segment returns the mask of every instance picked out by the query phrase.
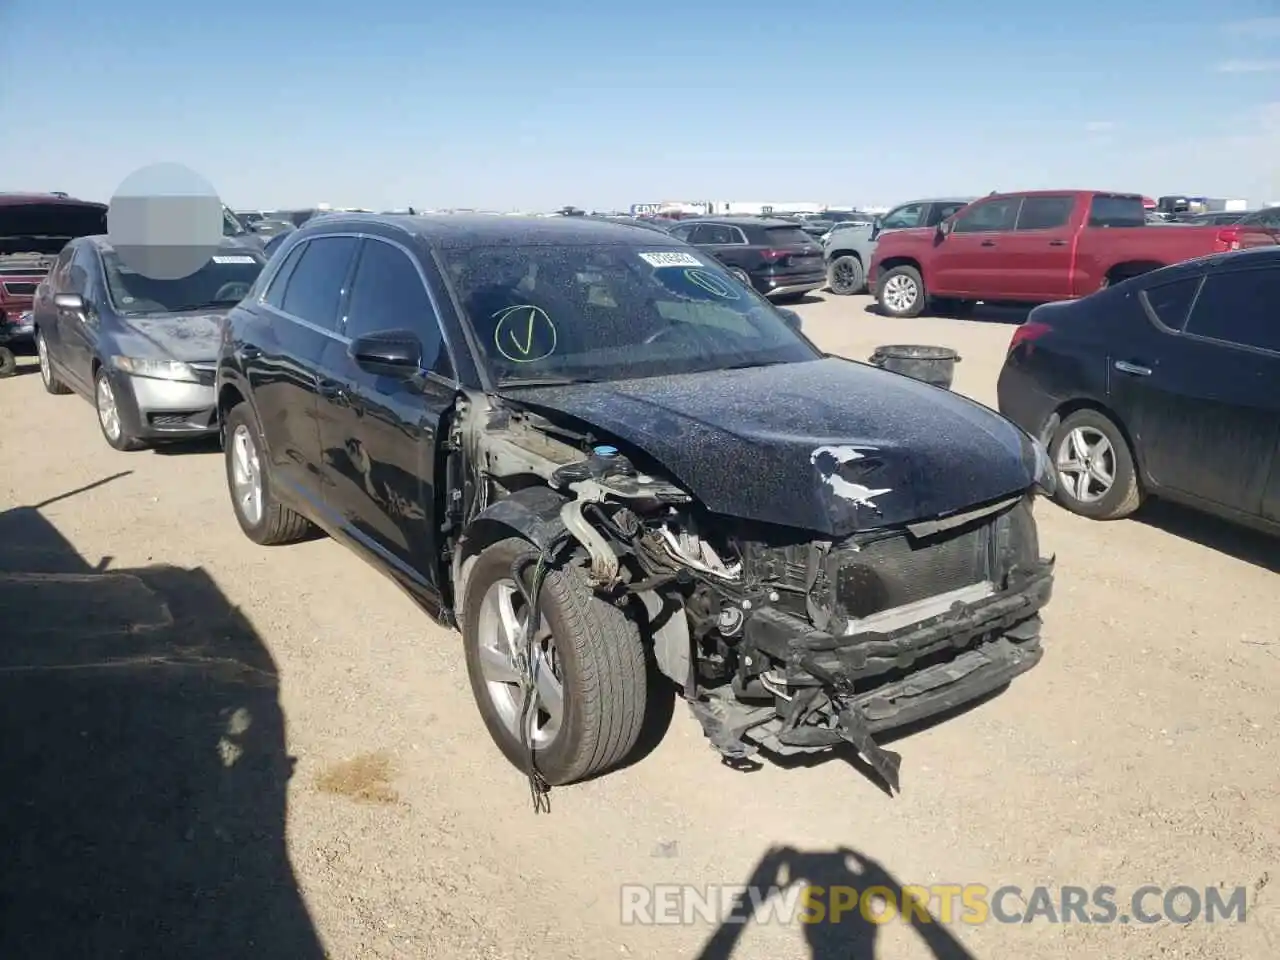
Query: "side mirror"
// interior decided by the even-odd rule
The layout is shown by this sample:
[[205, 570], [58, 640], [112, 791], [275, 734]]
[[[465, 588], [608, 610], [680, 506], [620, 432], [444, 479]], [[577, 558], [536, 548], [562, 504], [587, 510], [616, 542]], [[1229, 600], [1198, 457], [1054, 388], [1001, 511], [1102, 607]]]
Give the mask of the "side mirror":
[[778, 307], [780, 308], [775, 308], [782, 317], [785, 323], [794, 330], [800, 331], [802, 327], [802, 319], [798, 313], [790, 309]]
[[882, 218], [877, 216], [871, 221], [870, 235], [870, 239], [876, 239], [881, 231], [882, 229]]
[[949, 219], [939, 222], [937, 229], [937, 235], [940, 239], [946, 236], [952, 231], [952, 223]]
[[81, 314], [85, 313], [85, 303], [83, 298], [80, 294], [66, 293], [54, 295], [54, 304], [57, 309], [73, 313], [77, 313]]
[[421, 368], [422, 354], [422, 343], [413, 332], [406, 330], [387, 330], [372, 333], [356, 338], [349, 346], [348, 353], [360, 368], [375, 375], [407, 379], [417, 374]]

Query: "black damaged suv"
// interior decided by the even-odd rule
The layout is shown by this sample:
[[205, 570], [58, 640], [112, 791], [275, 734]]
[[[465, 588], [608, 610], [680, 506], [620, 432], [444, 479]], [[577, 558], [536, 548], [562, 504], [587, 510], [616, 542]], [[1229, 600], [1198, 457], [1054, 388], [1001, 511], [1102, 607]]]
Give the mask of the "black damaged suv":
[[1050, 597], [1053, 564], [1040, 556], [1032, 505], [1038, 488], [1053, 483], [1043, 449], [1010, 421], [949, 391], [820, 352], [798, 331], [798, 319], [744, 286], [711, 257], [671, 237], [636, 227], [582, 218], [435, 217], [334, 214], [307, 224], [289, 236], [225, 326], [217, 377], [227, 476], [237, 520], [251, 540], [268, 545], [299, 539], [314, 524], [350, 545], [399, 582], [434, 618], [461, 629], [473, 691], [489, 731], [511, 762], [550, 783], [570, 783], [617, 764], [636, 744], [655, 674], [675, 684], [725, 757], [823, 750], [850, 741], [896, 789], [899, 757], [874, 743], [875, 732], [930, 716], [996, 689], [1040, 660], [1040, 610]]

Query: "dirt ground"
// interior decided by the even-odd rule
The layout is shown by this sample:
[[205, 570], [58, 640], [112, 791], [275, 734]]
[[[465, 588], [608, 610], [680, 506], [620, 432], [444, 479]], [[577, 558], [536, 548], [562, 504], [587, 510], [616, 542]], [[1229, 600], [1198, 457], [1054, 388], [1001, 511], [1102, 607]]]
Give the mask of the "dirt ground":
[[[0, 672], [0, 956], [475, 958], [729, 957], [711, 924], [622, 925], [621, 884], [744, 884], [771, 847], [804, 850], [809, 876], [866, 885], [859, 868], [901, 884], [1115, 885], [1123, 898], [1141, 884], [1249, 887], [1245, 924], [950, 924], [947, 938], [898, 923], [875, 926], [855, 918], [821, 933], [799, 925], [753, 925], [732, 931], [734, 960], [774, 958], [1222, 958], [1280, 956], [1280, 547], [1167, 507], [1109, 525], [1074, 518], [1046, 502], [1038, 507], [1044, 550], [1058, 555], [1057, 593], [1046, 614], [1046, 659], [998, 697], [901, 741], [904, 794], [892, 800], [845, 761], [741, 772], [722, 766], [680, 703], [659, 745], [628, 768], [585, 785], [553, 791], [550, 815], [534, 814], [527, 785], [490, 743], [471, 698], [457, 636], [432, 624], [387, 580], [332, 541], [259, 549], [241, 535], [228, 505], [221, 456], [211, 449], [123, 454], [108, 449], [84, 400], [45, 395], [35, 374], [0, 383]], [[867, 298], [824, 298], [799, 305], [806, 331], [825, 349], [863, 360], [881, 343], [942, 343], [962, 353], [956, 388], [988, 404], [1011, 329], [1006, 319], [889, 321], [867, 312]]]

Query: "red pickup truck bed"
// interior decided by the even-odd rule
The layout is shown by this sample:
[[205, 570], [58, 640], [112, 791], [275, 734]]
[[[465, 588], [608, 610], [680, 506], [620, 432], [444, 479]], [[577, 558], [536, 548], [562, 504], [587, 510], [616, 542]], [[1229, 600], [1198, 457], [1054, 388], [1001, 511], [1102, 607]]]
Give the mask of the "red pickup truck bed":
[[1147, 224], [1141, 195], [1086, 191], [1041, 191], [990, 195], [972, 203], [934, 229], [904, 229], [882, 236], [868, 271], [869, 284], [884, 312], [896, 316], [917, 316], [933, 298], [963, 304], [981, 300], [987, 302], [1042, 303], [1085, 296], [1111, 283], [1187, 259], [1247, 247], [1276, 244], [1275, 238], [1265, 230], [1236, 226], [1197, 227]]

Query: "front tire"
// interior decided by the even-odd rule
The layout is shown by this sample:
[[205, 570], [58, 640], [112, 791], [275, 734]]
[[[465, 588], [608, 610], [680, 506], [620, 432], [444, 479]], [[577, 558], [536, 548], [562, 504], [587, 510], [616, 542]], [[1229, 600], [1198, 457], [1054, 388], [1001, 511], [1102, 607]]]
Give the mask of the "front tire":
[[1126, 517], [1138, 509], [1143, 499], [1132, 453], [1123, 434], [1110, 418], [1096, 410], [1084, 409], [1071, 414], [1058, 425], [1050, 446], [1051, 456], [1058, 474], [1057, 490], [1054, 499], [1067, 510], [1087, 518], [1106, 521]]
[[108, 445], [117, 451], [130, 452], [144, 449], [147, 444], [130, 433], [125, 421], [117, 386], [113, 384], [107, 367], [103, 366], [96, 371], [94, 396], [96, 413], [101, 432]]
[[844, 296], [855, 295], [864, 291], [866, 287], [865, 271], [861, 260], [856, 256], [851, 254], [838, 257], [828, 266], [828, 289], [833, 295]]
[[918, 270], [911, 266], [904, 265], [891, 268], [880, 276], [877, 287], [876, 296], [880, 310], [888, 316], [898, 318], [915, 318], [924, 311], [927, 301], [927, 296], [923, 280]]
[[[638, 628], [621, 609], [596, 597], [579, 567], [554, 567], [546, 574], [539, 600], [541, 625], [533, 643], [537, 699], [526, 717], [522, 716], [523, 696], [512, 659], [512, 649], [523, 649], [528, 610], [513, 578], [512, 563], [537, 557], [537, 550], [525, 540], [510, 538], [488, 547], [471, 566], [465, 586], [462, 628], [467, 667], [474, 697], [487, 729], [509, 763], [528, 771], [531, 746], [538, 773], [551, 785], [565, 785], [586, 779], [618, 765], [634, 750], [644, 723], [648, 693], [645, 654]], [[520, 738], [522, 725], [527, 732], [524, 744]]]
[[49, 393], [55, 395], [65, 395], [71, 392], [69, 387], [59, 379], [53, 368], [46, 340], [43, 332], [37, 330], [36, 337], [36, 347], [40, 373], [44, 389]]
[[268, 464], [261, 441], [261, 433], [255, 417], [247, 404], [240, 403], [226, 415], [224, 453], [228, 487], [237, 521], [245, 535], [256, 544], [267, 546], [288, 544], [302, 540], [312, 532], [312, 525], [306, 518], [278, 502], [274, 497]]

